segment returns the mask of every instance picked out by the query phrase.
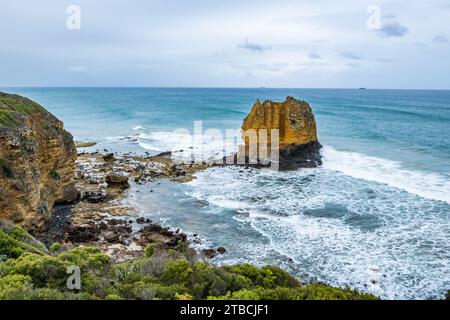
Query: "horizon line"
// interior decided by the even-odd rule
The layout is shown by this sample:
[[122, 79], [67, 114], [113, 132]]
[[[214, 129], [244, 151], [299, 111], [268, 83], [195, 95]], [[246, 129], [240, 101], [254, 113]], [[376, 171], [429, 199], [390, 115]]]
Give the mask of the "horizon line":
[[115, 89], [113, 88], [120, 89], [191, 89], [272, 89], [307, 90], [357, 90], [361, 91], [368, 90], [389, 90], [396, 91], [394, 90], [413, 91], [450, 91], [450, 89], [442, 89], [408, 88], [386, 88], [376, 87], [372, 88], [366, 87], [281, 87], [251, 86], [247, 87], [215, 86], [208, 87], [198, 86], [199, 87], [193, 86], [0, 86], [0, 88], [7, 89], [22, 89], [20, 88], [28, 89], [46, 89], [44, 88], [53, 89], [71, 89], [69, 88], [78, 89]]

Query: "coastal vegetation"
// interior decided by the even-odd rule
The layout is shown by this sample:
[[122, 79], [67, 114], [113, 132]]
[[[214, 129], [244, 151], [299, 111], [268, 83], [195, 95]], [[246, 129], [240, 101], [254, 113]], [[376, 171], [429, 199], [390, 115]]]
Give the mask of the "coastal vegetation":
[[22, 124], [23, 119], [19, 114], [30, 114], [38, 112], [47, 113], [47, 112], [43, 107], [36, 103], [24, 97], [2, 93], [0, 91], [0, 127], [14, 127]]
[[[0, 221], [0, 299], [105, 299], [109, 300], [132, 299], [146, 300], [151, 299], [241, 299], [249, 300], [262, 299], [292, 299], [299, 300], [322, 299], [376, 299], [376, 297], [349, 289], [334, 288], [323, 284], [303, 284], [283, 270], [274, 266], [267, 266], [260, 268], [247, 264], [219, 267], [200, 260], [183, 244], [171, 249], [153, 244], [148, 245], [142, 257], [119, 263], [114, 261], [100, 249], [95, 247], [82, 247], [66, 250], [59, 244], [52, 244], [50, 250], [22, 229], [4, 221]], [[81, 290], [69, 290], [66, 283], [68, 278], [67, 268], [75, 265], [81, 269]]]

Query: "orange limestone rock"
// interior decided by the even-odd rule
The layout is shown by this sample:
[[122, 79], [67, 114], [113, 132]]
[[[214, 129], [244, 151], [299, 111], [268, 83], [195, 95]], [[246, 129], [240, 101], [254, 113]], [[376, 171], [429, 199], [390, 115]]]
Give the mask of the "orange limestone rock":
[[272, 130], [277, 128], [278, 132], [279, 160], [279, 168], [283, 170], [290, 170], [305, 167], [315, 167], [322, 164], [321, 160], [320, 151], [321, 146], [318, 141], [316, 123], [312, 110], [308, 103], [288, 96], [284, 102], [275, 102], [267, 100], [262, 103], [257, 101], [248, 115], [243, 122], [242, 129], [243, 139], [245, 143], [247, 157], [251, 142], [249, 136], [249, 132], [255, 132], [259, 143], [267, 141], [268, 149], [272, 147]]
[[43, 228], [50, 219], [55, 202], [71, 202], [77, 198], [77, 192], [74, 182], [75, 159], [77, 155], [74, 142], [71, 134], [64, 130], [63, 123], [38, 104], [26, 98], [16, 95], [0, 93], [0, 218], [9, 220], [15, 223], [19, 223], [29, 231], [33, 231]]

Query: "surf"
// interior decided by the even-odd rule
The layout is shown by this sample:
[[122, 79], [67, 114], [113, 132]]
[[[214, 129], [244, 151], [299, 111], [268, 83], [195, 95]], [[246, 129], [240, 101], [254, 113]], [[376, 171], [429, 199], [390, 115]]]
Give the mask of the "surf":
[[371, 156], [355, 152], [339, 151], [330, 146], [325, 146], [322, 151], [323, 159], [323, 168], [329, 170], [334, 170], [355, 178], [382, 183], [408, 192], [430, 200], [444, 201], [450, 205], [450, 177], [437, 173], [424, 172], [405, 169], [400, 162], [390, 160]]

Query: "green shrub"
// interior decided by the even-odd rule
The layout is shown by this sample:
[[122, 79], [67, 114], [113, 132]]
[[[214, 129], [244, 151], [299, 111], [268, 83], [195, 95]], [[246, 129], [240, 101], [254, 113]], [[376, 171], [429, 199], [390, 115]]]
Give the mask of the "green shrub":
[[273, 281], [267, 285], [277, 287], [290, 287], [294, 288], [300, 286], [300, 282], [293, 276], [289, 274], [289, 273], [276, 266], [269, 265], [268, 266], [264, 266], [261, 270], [268, 272], [272, 275], [272, 277]]
[[52, 244], [49, 249], [50, 251], [55, 252], [59, 251], [61, 248], [61, 244], [60, 244], [56, 242]]
[[370, 294], [361, 293], [356, 290], [351, 289], [347, 288], [343, 289], [320, 284], [310, 284], [295, 290], [296, 291], [292, 297], [292, 298], [296, 300], [376, 300], [377, 298]]
[[176, 294], [175, 296], [175, 300], [192, 300], [193, 297], [191, 295], [187, 294]]
[[0, 127], [15, 127], [20, 126], [24, 122], [23, 118], [21, 114], [23, 113], [30, 114], [40, 112], [45, 115], [50, 115], [43, 107], [36, 103], [24, 97], [17, 95], [2, 93], [0, 91]]
[[297, 287], [301, 284], [294, 277], [290, 275], [286, 272], [279, 268], [274, 266], [266, 266], [262, 268], [258, 268], [250, 264], [241, 264], [237, 265], [225, 267], [225, 269], [232, 273], [242, 276], [250, 280], [253, 285], [264, 288], [275, 288], [279, 286]]
[[176, 299], [176, 296], [181, 294], [182, 295], [188, 294], [187, 292], [188, 290], [183, 286], [179, 284], [176, 284], [167, 286], [159, 284], [155, 284], [154, 288], [156, 291], [155, 299], [166, 300], [172, 300]]
[[225, 296], [214, 297], [208, 297], [208, 299], [233, 300], [373, 300], [378, 299], [374, 296], [369, 294], [363, 294], [351, 289], [341, 289], [319, 284], [310, 284], [305, 286], [294, 288], [279, 287], [271, 289], [258, 288], [253, 290], [242, 290], [230, 293], [229, 291]]
[[40, 288], [34, 289], [33, 286], [31, 277], [20, 274], [12, 274], [0, 278], [0, 300], [52, 300], [75, 299], [79, 299], [83, 298], [79, 295], [68, 292], [62, 292], [55, 289], [47, 288]]
[[257, 292], [250, 290], [244, 289], [234, 292], [227, 292], [227, 294], [222, 296], [210, 296], [206, 299], [211, 300], [259, 300], [259, 296]]
[[0, 269], [0, 277], [7, 275], [12, 275], [17, 274], [29, 276], [32, 280], [33, 284], [37, 287], [64, 288], [66, 283], [66, 268], [70, 265], [52, 256], [42, 256], [26, 252], [21, 255], [16, 259], [10, 259], [3, 263]]
[[13, 275], [8, 275], [0, 277], [0, 300], [11, 299], [15, 296], [26, 290], [31, 290], [32, 286], [32, 281], [31, 277], [19, 274], [11, 274]]
[[191, 289], [191, 293], [195, 299], [203, 299], [210, 295], [220, 295], [224, 294], [229, 290], [230, 278], [227, 272], [223, 269], [211, 266], [212, 265], [202, 262], [197, 262], [192, 265], [193, 271], [190, 277], [188, 285]]
[[25, 250], [19, 241], [16, 240], [4, 232], [0, 230], [0, 253], [2, 256], [2, 260], [4, 260], [8, 258], [16, 258], [23, 254]]
[[75, 265], [83, 269], [88, 269], [97, 272], [101, 272], [104, 268], [109, 267], [110, 257], [102, 252], [101, 249], [94, 247], [85, 247], [83, 248], [76, 248], [66, 252], [61, 253], [57, 257], [59, 260], [70, 263], [71, 265]]
[[46, 287], [66, 290], [67, 272], [67, 267], [74, 265], [80, 267], [82, 274], [82, 283], [83, 289], [91, 293], [98, 294], [105, 286], [102, 279], [98, 278], [96, 274], [101, 272], [109, 263], [109, 257], [101, 252], [99, 248], [78, 248], [60, 254], [56, 256], [38, 255], [26, 252], [22, 254], [16, 259], [10, 259], [3, 263], [0, 269], [0, 276], [18, 274], [29, 276], [35, 286], [41, 288]]
[[170, 300], [175, 299], [177, 295], [186, 293], [187, 289], [179, 284], [167, 285], [156, 283], [147, 283], [143, 281], [140, 281], [132, 283], [120, 284], [117, 289], [118, 292], [122, 298], [126, 299], [149, 300], [157, 299]]
[[91, 297], [87, 297], [81, 294], [77, 294], [72, 292], [62, 292], [55, 289], [47, 288], [38, 288], [33, 290], [23, 291], [19, 294], [14, 297], [15, 300], [81, 300], [88, 299]]
[[45, 246], [41, 243], [37, 241], [27, 233], [21, 228], [13, 225], [3, 220], [0, 220], [0, 255], [5, 257], [0, 260], [5, 260], [5, 258], [16, 258], [26, 252], [30, 252], [38, 254], [44, 254], [46, 250]]
[[176, 284], [187, 285], [190, 279], [191, 274], [193, 273], [193, 269], [189, 263], [186, 259], [182, 259], [168, 263], [161, 277], [162, 281], [168, 284]]
[[149, 257], [153, 256], [155, 248], [155, 243], [149, 243], [146, 247], [144, 251], [146, 256], [147, 257]]
[[125, 279], [131, 274], [135, 274], [131, 269], [131, 265], [133, 265], [129, 262], [125, 262], [123, 263], [119, 263], [112, 266], [110, 270], [110, 277], [114, 280], [112, 281], [120, 282], [124, 282], [124, 278]]

